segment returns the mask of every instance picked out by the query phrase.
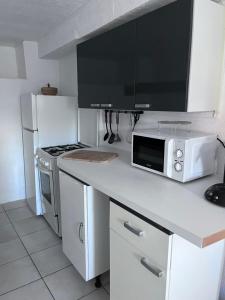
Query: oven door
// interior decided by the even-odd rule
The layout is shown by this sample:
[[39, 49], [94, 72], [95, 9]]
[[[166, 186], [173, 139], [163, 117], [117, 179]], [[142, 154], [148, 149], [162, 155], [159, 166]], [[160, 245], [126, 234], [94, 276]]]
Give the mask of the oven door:
[[58, 218], [55, 207], [54, 187], [53, 176], [53, 172], [46, 169], [45, 169], [39, 165], [40, 188], [41, 197], [42, 201], [43, 215], [47, 221], [49, 223], [56, 233], [58, 233]]
[[166, 142], [165, 140], [143, 136], [135, 135], [134, 133], [132, 143], [133, 143], [132, 148], [132, 165], [137, 166], [150, 171], [161, 174], [164, 174], [165, 160]]

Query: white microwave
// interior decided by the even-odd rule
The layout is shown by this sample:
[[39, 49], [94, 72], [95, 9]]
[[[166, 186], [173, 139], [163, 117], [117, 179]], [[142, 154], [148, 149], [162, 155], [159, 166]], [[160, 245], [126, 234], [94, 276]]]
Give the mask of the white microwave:
[[140, 132], [134, 132], [132, 136], [132, 165], [139, 168], [158, 174], [162, 175], [181, 182], [186, 182], [208, 175], [215, 173], [216, 160], [217, 136], [215, 135], [199, 132], [191, 132], [179, 130], [174, 134], [169, 131], [160, 131], [156, 129], [154, 130], [148, 130]]

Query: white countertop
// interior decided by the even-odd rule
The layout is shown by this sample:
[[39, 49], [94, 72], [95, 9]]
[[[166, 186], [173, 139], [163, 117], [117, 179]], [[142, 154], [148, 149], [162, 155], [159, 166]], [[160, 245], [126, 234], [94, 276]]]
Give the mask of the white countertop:
[[[58, 164], [59, 168], [93, 187], [132, 209], [176, 234], [179, 235], [199, 247], [204, 247], [225, 238], [225, 209], [214, 205], [206, 201], [203, 196], [206, 189], [211, 185], [221, 181], [215, 176], [211, 176], [188, 183], [183, 184], [158, 175], [135, 168], [130, 165], [130, 156], [128, 152], [123, 151], [116, 149], [102, 147], [97, 150], [115, 152], [119, 153], [119, 158], [106, 163], [93, 163], [81, 161], [58, 158]], [[97, 149], [92, 147], [92, 151]]]

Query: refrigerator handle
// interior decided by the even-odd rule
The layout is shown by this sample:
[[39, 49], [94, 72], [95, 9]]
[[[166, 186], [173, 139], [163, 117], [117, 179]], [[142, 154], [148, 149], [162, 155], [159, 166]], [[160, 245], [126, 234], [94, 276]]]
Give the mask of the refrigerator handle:
[[38, 132], [38, 130], [32, 130], [28, 128], [24, 127], [23, 129], [25, 130], [33, 133]]

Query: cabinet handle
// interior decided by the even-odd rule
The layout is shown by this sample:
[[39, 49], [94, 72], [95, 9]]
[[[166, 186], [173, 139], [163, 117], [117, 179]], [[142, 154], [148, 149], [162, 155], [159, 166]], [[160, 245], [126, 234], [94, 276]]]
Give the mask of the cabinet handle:
[[90, 104], [91, 107], [100, 107], [100, 104]]
[[144, 235], [143, 234], [144, 232], [136, 228], [135, 228], [130, 225], [129, 226], [129, 222], [124, 222], [124, 227], [134, 234], [140, 237]]
[[101, 104], [101, 107], [106, 108], [112, 108], [114, 106], [111, 104]]
[[83, 236], [82, 238], [83, 234], [83, 228], [84, 226], [82, 222], [81, 222], [79, 226], [79, 239], [82, 244], [84, 243]]
[[149, 108], [152, 106], [149, 104], [135, 104], [135, 108]]
[[143, 266], [153, 274], [157, 277], [160, 278], [164, 275], [164, 271], [161, 270], [154, 266], [150, 265], [147, 261], [147, 259], [143, 257], [140, 261]]

